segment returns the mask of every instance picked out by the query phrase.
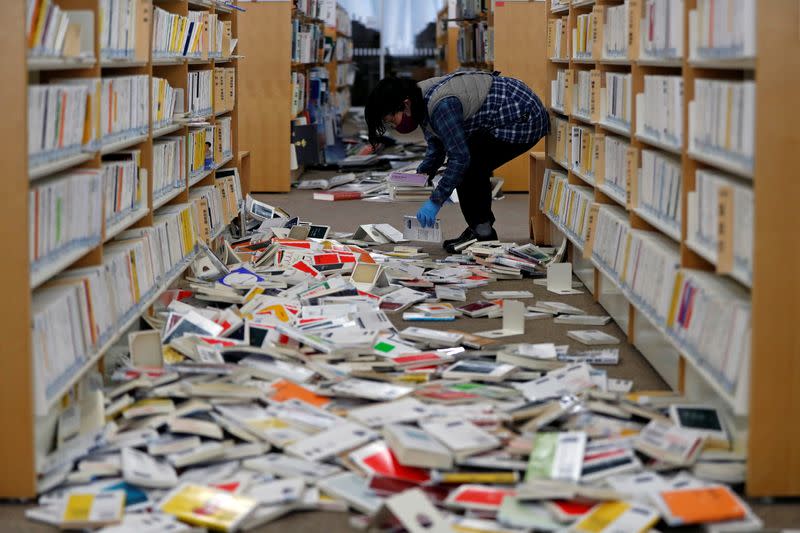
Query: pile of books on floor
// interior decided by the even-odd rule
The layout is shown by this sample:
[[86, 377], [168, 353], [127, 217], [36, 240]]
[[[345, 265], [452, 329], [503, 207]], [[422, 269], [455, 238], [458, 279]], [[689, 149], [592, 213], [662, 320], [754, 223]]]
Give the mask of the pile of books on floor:
[[[657, 525], [703, 524], [712, 530], [761, 527], [760, 521], [729, 485], [743, 482], [745, 463], [722, 413], [711, 407], [691, 404], [666, 392], [632, 392], [633, 382], [610, 377], [606, 369], [620, 360], [617, 348], [581, 350], [546, 342], [502, 344], [493, 339], [524, 333], [524, 299], [534, 295], [527, 291], [482, 290], [483, 299], [466, 303], [468, 290], [484, 287], [500, 277], [491, 270], [501, 257], [516, 261], [520, 275], [535, 276], [564, 252], [508, 243], [479, 243], [438, 262], [402, 241], [402, 233], [387, 224], [363, 225], [350, 237], [328, 238], [330, 227], [301, 221], [283, 210], [248, 198], [246, 212], [257, 219], [256, 230], [215, 250], [204, 247], [182, 286], [168, 291], [146, 320], [150, 328], [129, 335], [129, 355], [106, 367], [106, 384], [90, 378], [58, 417], [52, 452], [38, 458], [40, 505], [25, 512], [30, 519], [66, 528], [98, 528], [113, 533], [252, 529], [289, 513], [318, 510], [352, 512], [349, 524], [358, 529], [425, 531], [645, 531]], [[469, 321], [476, 317], [502, 317], [502, 329], [470, 334], [448, 324], [447, 329], [395, 326], [389, 316], [413, 320]], [[560, 318], [583, 314], [582, 310], [560, 302], [539, 301], [534, 312]], [[370, 246], [378, 234], [389, 240], [380, 250]]]

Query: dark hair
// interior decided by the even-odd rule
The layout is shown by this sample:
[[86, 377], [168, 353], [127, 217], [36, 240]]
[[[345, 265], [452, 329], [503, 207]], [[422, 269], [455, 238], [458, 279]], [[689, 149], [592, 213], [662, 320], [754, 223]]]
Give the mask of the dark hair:
[[425, 121], [426, 115], [425, 106], [421, 89], [417, 86], [417, 82], [411, 79], [391, 77], [380, 80], [369, 96], [365, 108], [365, 115], [370, 141], [373, 145], [378, 144], [378, 140], [386, 131], [383, 120], [385, 116], [395, 113], [404, 109], [404, 100], [408, 98], [411, 103], [411, 116], [417, 124], [421, 124]]

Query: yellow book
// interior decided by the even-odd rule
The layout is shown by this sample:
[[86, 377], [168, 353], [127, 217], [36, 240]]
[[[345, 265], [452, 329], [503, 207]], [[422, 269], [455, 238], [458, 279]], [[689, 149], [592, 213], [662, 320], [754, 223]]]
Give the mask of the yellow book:
[[676, 275], [672, 299], [669, 310], [666, 324], [667, 328], [673, 327], [676, 314], [679, 308], [679, 303], [683, 285], [683, 273], [679, 271]]
[[41, 42], [42, 33], [44, 29], [47, 13], [51, 4], [50, 0], [44, 0], [39, 7], [38, 16], [33, 34], [29, 44], [29, 48], [35, 48], [37, 44]]
[[179, 23], [181, 17], [177, 15], [173, 17], [170, 33], [170, 38], [169, 51], [174, 53], [176, 49], [176, 38], [178, 33]]
[[192, 232], [190, 216], [188, 209], [186, 209], [180, 212], [182, 238], [183, 236], [183, 252], [184, 256], [188, 255], [192, 251], [194, 243], [192, 236]]
[[253, 499], [218, 489], [199, 485], [185, 484], [175, 489], [164, 498], [159, 506], [161, 511], [174, 516], [183, 522], [196, 526], [224, 532], [234, 531], [256, 508], [257, 502]]
[[573, 527], [574, 531], [590, 533], [608, 533], [622, 531], [627, 533], [644, 532], [649, 530], [659, 519], [658, 511], [644, 505], [618, 501], [600, 503], [596, 506]]
[[133, 287], [134, 295], [134, 301], [138, 303], [140, 300], [140, 293], [136, 262], [135, 254], [134, 250], [130, 250], [129, 256], [130, 260], [131, 278]]
[[627, 272], [628, 262], [630, 257], [631, 239], [630, 232], [626, 236], [626, 240], [625, 245], [623, 262], [620, 277], [621, 282], [627, 282]]
[[61, 527], [65, 529], [73, 529], [96, 528], [119, 523], [124, 515], [125, 491], [108, 491], [97, 493], [72, 493], [67, 496], [61, 516]]

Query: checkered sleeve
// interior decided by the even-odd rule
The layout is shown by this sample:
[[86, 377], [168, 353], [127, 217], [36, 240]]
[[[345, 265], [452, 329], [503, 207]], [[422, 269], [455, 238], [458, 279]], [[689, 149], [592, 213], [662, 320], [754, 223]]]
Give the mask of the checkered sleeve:
[[438, 185], [431, 195], [431, 200], [440, 206], [449, 198], [453, 191], [461, 182], [470, 162], [470, 155], [467, 140], [467, 135], [464, 128], [463, 111], [459, 98], [451, 96], [441, 100], [437, 105], [430, 118], [431, 125], [441, 141], [447, 154], [447, 167]]
[[427, 148], [425, 156], [422, 162], [417, 168], [417, 173], [429, 175], [435, 174], [445, 161], [445, 151], [444, 146], [440, 139], [427, 130], [423, 128], [424, 135], [427, 143]]

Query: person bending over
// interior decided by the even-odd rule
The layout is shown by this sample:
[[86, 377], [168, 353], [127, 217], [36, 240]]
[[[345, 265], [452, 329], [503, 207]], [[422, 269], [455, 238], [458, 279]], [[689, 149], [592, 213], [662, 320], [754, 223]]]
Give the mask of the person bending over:
[[370, 142], [374, 144], [390, 127], [401, 133], [409, 133], [421, 126], [427, 142], [426, 155], [416, 172], [433, 177], [447, 158], [447, 167], [438, 185], [417, 213], [417, 218], [424, 227], [432, 226], [441, 207], [455, 189], [467, 227], [459, 237], [443, 241], [444, 249], [451, 253], [455, 252], [455, 246], [472, 239], [484, 241], [497, 239], [492, 208], [492, 189], [490, 181], [493, 170], [529, 150], [550, 131], [549, 114], [539, 98], [523, 81], [489, 72], [459, 72], [422, 81], [388, 77], [380, 81], [368, 97], [365, 113]]

